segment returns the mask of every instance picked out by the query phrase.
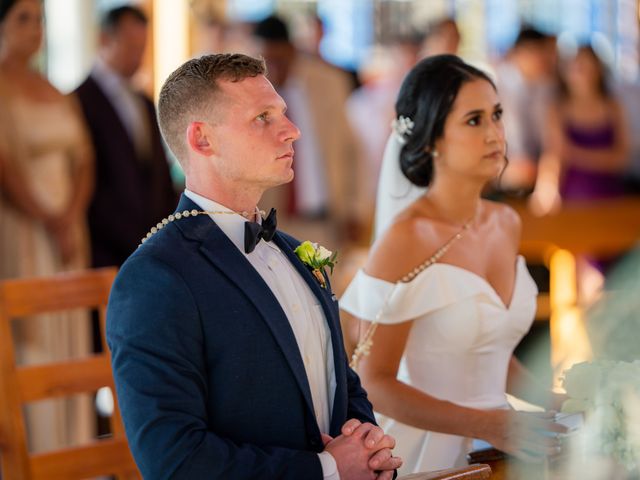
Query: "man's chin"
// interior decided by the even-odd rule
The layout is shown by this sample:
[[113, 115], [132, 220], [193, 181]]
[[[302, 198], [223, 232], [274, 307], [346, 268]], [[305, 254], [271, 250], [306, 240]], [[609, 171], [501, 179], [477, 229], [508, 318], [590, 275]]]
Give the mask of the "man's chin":
[[293, 181], [294, 177], [293, 171], [291, 171], [290, 175], [284, 175], [278, 178], [271, 179], [263, 184], [264, 190], [268, 190], [284, 185], [291, 183]]
[[278, 185], [286, 184], [292, 182], [295, 176], [293, 169], [289, 169], [289, 172], [283, 176], [282, 180], [281, 181]]

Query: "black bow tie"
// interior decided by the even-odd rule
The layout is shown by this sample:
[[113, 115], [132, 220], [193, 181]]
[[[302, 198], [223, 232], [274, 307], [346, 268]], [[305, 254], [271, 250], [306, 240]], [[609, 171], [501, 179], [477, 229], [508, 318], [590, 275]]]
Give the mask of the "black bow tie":
[[245, 229], [244, 244], [246, 253], [251, 253], [255, 248], [258, 242], [262, 239], [268, 242], [272, 239], [275, 233], [277, 225], [276, 211], [273, 207], [266, 218], [262, 221], [262, 225], [256, 222], [245, 222]]

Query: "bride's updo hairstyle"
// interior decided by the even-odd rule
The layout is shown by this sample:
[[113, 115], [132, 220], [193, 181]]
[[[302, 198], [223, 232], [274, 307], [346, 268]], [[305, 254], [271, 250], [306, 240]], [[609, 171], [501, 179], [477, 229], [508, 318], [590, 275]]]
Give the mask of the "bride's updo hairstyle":
[[413, 123], [410, 130], [405, 132], [403, 137], [405, 141], [400, 154], [400, 166], [403, 173], [411, 183], [421, 187], [426, 187], [431, 183], [433, 176], [433, 158], [432, 153], [435, 141], [443, 135], [445, 122], [452, 108], [461, 86], [466, 83], [478, 79], [486, 80], [496, 89], [494, 83], [487, 74], [465, 62], [455, 55], [439, 55], [423, 58], [408, 74], [402, 84], [395, 107], [397, 118], [409, 118]]

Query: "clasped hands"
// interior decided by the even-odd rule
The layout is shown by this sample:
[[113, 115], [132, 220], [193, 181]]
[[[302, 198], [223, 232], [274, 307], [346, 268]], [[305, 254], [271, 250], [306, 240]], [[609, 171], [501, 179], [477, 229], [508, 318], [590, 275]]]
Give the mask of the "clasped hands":
[[340, 435], [335, 438], [322, 433], [325, 450], [330, 453], [336, 461], [341, 480], [391, 480], [395, 470], [402, 465], [402, 459], [393, 456], [391, 451], [395, 446], [395, 439], [383, 432], [381, 428], [369, 423], [362, 423], [356, 419], [350, 419], [343, 425]]

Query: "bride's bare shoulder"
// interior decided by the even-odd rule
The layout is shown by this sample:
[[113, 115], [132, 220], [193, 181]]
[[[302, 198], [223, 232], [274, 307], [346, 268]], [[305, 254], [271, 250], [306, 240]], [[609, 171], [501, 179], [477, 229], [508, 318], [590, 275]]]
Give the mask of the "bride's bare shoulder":
[[438, 236], [433, 223], [429, 218], [412, 211], [406, 211], [398, 217], [379, 239], [373, 244], [365, 269], [368, 275], [392, 282], [398, 281], [426, 259], [438, 247], [437, 240]]
[[483, 200], [483, 204], [486, 220], [495, 226], [497, 230], [499, 230], [501, 234], [505, 235], [514, 242], [519, 242], [522, 228], [522, 222], [518, 213], [510, 206], [504, 203], [487, 200]]

